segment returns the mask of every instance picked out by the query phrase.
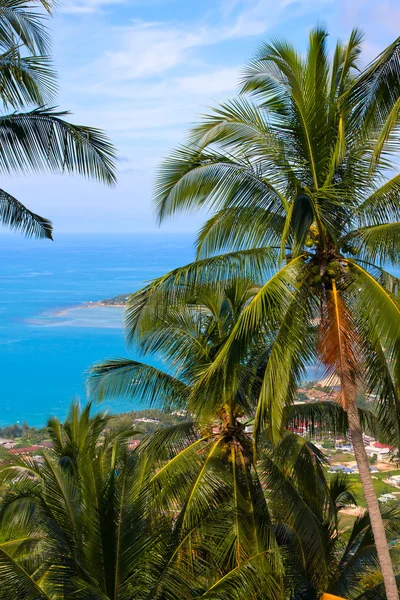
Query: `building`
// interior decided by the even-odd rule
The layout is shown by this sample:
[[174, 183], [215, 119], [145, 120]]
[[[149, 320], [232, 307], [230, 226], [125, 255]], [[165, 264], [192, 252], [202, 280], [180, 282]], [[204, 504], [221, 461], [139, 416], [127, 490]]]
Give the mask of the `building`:
[[15, 455], [19, 454], [24, 455], [30, 455], [34, 452], [36, 452], [41, 450], [44, 448], [40, 445], [33, 445], [31, 446], [19, 448], [14, 448], [9, 450], [9, 454]]
[[337, 473], [352, 474], [354, 473], [354, 469], [351, 468], [344, 465], [335, 465], [330, 468], [328, 472], [331, 473]]
[[6, 445], [10, 445], [15, 444], [15, 443], [12, 439], [0, 438], [0, 447], [5, 447]]
[[397, 500], [396, 496], [392, 494], [388, 493], [386, 494], [382, 494], [378, 499], [379, 502], [384, 503], [389, 502], [387, 501]]
[[140, 439], [132, 439], [128, 444], [128, 449], [131, 450], [135, 450], [140, 443]]

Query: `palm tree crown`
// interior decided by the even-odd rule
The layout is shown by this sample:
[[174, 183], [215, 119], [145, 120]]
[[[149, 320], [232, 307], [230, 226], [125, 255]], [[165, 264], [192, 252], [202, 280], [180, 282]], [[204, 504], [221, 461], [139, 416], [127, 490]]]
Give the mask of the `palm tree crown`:
[[82, 411], [75, 403], [65, 424], [53, 418], [48, 423], [52, 444], [41, 459], [23, 457], [1, 467], [1, 475], [5, 488], [0, 504], [1, 533], [9, 539], [0, 545], [0, 597], [5, 600], [12, 597], [27, 600], [58, 600], [75, 597], [85, 600], [127, 600], [131, 598], [152, 598], [149, 593], [164, 566], [170, 550], [172, 516], [161, 512], [145, 511], [146, 497], [141, 491], [145, 470], [138, 467], [138, 457], [129, 452], [127, 442], [136, 433], [131, 427], [110, 431], [110, 418], [102, 414], [91, 416], [89, 404]]
[[[165, 304], [175, 301], [177, 286], [183, 295], [190, 294], [199, 281], [221, 280], [239, 272], [263, 279], [260, 289], [239, 317], [229, 337], [208, 369], [203, 370], [195, 391], [206, 400], [215, 383], [216, 373], [226, 385], [228, 366], [246, 360], [255, 336], [265, 329], [272, 335], [270, 353], [258, 396], [255, 424], [256, 433], [268, 426], [272, 439], [278, 439], [285, 405], [293, 401], [296, 389], [309, 363], [319, 361], [329, 374], [340, 380], [339, 402], [346, 409], [381, 561], [382, 573], [390, 562], [382, 526], [378, 533], [379, 511], [370, 478], [355, 401], [358, 390], [377, 395], [380, 415], [398, 431], [400, 378], [400, 323], [399, 280], [386, 270], [386, 265], [398, 264], [400, 249], [400, 179], [393, 160], [399, 149], [398, 139], [400, 42], [399, 38], [363, 71], [360, 67], [361, 33], [354, 29], [347, 44], [337, 44], [331, 62], [327, 54], [325, 30], [312, 30], [305, 58], [284, 40], [265, 45], [244, 72], [242, 96], [219, 107], [191, 132], [188, 144], [178, 150], [161, 166], [156, 189], [156, 207], [160, 221], [174, 212], [207, 205], [215, 213], [200, 231], [197, 243], [198, 261], [158, 279], [145, 291], [150, 299], [156, 292]], [[128, 313], [128, 327], [135, 327], [135, 320], [147, 301], [134, 295]], [[393, 572], [385, 573], [388, 598], [398, 599]]]
[[[310, 443], [287, 432], [274, 450], [267, 437], [261, 436], [255, 453], [250, 416], [254, 416], [261, 383], [269, 358], [271, 337], [265, 330], [256, 337], [246, 359], [230, 365], [222, 382], [216, 373], [206, 399], [198, 391], [197, 381], [217, 357], [241, 315], [260, 289], [250, 279], [234, 279], [198, 286], [192, 296], [187, 298], [175, 287], [176, 303], [165, 307], [157, 289], [149, 298], [150, 290], [139, 291], [132, 299], [129, 317], [136, 322], [130, 336], [143, 354], [165, 360], [168, 371], [163, 371], [151, 365], [128, 359], [111, 360], [93, 367], [89, 384], [90, 394], [99, 400], [117, 396], [154, 403], [171, 408], [188, 408], [195, 422], [158, 432], [153, 439], [142, 443], [138, 450], [156, 467], [151, 482], [155, 493], [154, 506], [178, 513], [180, 537], [177, 541], [180, 553], [190, 548], [199, 560], [215, 562], [220, 573], [227, 577], [252, 564], [261, 589], [271, 591], [271, 581], [262, 583], [261, 573], [266, 567], [276, 575], [282, 594], [295, 593], [295, 597], [313, 600], [319, 590], [350, 587], [353, 580], [354, 598], [358, 598], [360, 590], [345, 559], [336, 567], [336, 556], [340, 549], [338, 509], [341, 501], [353, 500], [344, 478], [335, 478], [328, 484], [324, 473], [325, 459]], [[369, 535], [369, 522], [367, 516], [347, 554], [355, 553], [353, 564], [358, 564], [360, 579], [374, 568], [376, 559], [373, 546], [367, 544], [363, 559], [358, 557], [358, 543]], [[346, 434], [348, 423], [342, 407], [325, 404], [318, 407], [318, 422], [333, 424]], [[285, 420], [306, 416], [304, 407], [295, 406], [286, 411]], [[363, 419], [374, 429], [373, 417], [360, 410]], [[281, 561], [286, 573], [283, 579], [278, 566]], [[201, 576], [201, 569], [195, 561], [193, 567]], [[287, 562], [286, 551], [291, 557]]]

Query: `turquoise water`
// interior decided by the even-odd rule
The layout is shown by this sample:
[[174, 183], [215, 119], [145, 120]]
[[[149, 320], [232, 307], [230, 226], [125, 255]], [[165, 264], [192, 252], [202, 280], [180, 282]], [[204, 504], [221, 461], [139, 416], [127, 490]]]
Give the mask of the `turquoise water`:
[[[50, 414], [64, 418], [72, 397], [85, 398], [84, 383], [86, 370], [94, 363], [111, 357], [134, 356], [134, 351], [126, 348], [122, 328], [123, 310], [112, 307], [78, 308], [86, 303], [137, 290], [143, 283], [193, 259], [193, 234], [138, 234], [110, 235], [57, 234], [55, 242], [27, 240], [21, 237], [7, 234], [0, 236], [0, 368], [1, 384], [0, 407], [0, 425], [26, 421], [31, 425], [42, 426]], [[138, 404], [119, 401], [102, 405], [114, 412], [140, 408]]]
[[[17, 235], [0, 234], [0, 426], [26, 420], [31, 425], [42, 426], [52, 414], [64, 419], [72, 398], [86, 399], [84, 383], [87, 370], [94, 363], [109, 358], [129, 356], [135, 358], [135, 349], [125, 347], [123, 328], [123, 309], [114, 307], [85, 307], [86, 303], [137, 290], [147, 281], [194, 259], [192, 234], [136, 234], [108, 235], [58, 234], [55, 242], [27, 240]], [[136, 402], [114, 401], [101, 405], [114, 413], [144, 407]], [[310, 366], [307, 375], [310, 380], [320, 379], [324, 374]]]

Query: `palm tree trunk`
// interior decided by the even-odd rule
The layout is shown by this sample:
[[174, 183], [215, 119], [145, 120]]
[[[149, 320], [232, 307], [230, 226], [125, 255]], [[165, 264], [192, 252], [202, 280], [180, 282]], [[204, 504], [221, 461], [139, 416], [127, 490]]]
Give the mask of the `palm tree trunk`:
[[364, 494], [370, 517], [370, 520], [379, 562], [386, 593], [387, 600], [399, 600], [399, 596], [387, 541], [383, 522], [373, 484], [367, 456], [364, 444], [358, 410], [354, 401], [352, 402], [347, 410], [349, 425], [354, 452], [358, 467]]

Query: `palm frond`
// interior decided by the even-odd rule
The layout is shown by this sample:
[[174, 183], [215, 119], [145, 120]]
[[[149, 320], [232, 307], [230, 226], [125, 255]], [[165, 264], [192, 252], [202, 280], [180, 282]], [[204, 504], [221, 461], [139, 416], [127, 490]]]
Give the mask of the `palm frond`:
[[[347, 414], [342, 406], [333, 401], [331, 402], [296, 402], [295, 404], [285, 407], [283, 414], [283, 421], [287, 428], [297, 428], [300, 422], [309, 431], [311, 436], [322, 439], [336, 437], [346, 437], [349, 429]], [[379, 440], [388, 442], [393, 440], [391, 436], [383, 425], [383, 419], [379, 418], [375, 411], [359, 407], [359, 417], [363, 427], [363, 431]]]
[[50, 103], [54, 101], [56, 92], [55, 73], [51, 67], [51, 61], [48, 57], [42, 56], [32, 56], [24, 57], [20, 56], [18, 48], [11, 48], [0, 56], [0, 97], [5, 107], [10, 106], [16, 108], [25, 104], [33, 103], [39, 105]]
[[[363, 592], [356, 597], [355, 600], [386, 600], [386, 593], [385, 588], [383, 582], [381, 582], [370, 589]], [[396, 580], [398, 589], [400, 590], [400, 575], [396, 575]]]
[[[269, 500], [273, 507], [274, 516], [277, 520], [276, 535], [281, 544], [291, 547], [299, 555], [302, 570], [309, 574], [310, 580], [313, 576], [322, 583], [329, 581], [328, 552], [329, 544], [322, 525], [308, 503], [299, 492], [293, 479], [293, 470], [281, 468], [270, 456], [262, 459], [262, 469], [260, 477], [267, 487]], [[314, 478], [311, 471], [303, 474], [310, 479]], [[310, 493], [315, 488], [310, 486]]]
[[398, 78], [400, 67], [400, 37], [393, 42], [366, 68], [362, 71], [344, 95], [344, 102], [353, 107], [352, 119], [359, 128], [359, 136], [378, 133], [378, 137], [372, 162], [376, 162], [379, 158], [387, 138], [397, 119], [397, 103], [400, 93]]
[[262, 247], [279, 246], [282, 232], [285, 221], [282, 215], [255, 208], [233, 208], [220, 211], [210, 218], [200, 230], [196, 242], [196, 253], [198, 260], [211, 255], [232, 249], [239, 250], [245, 250]]
[[[4, 46], [12, 47], [15, 43], [16, 39], [21, 43], [27, 47], [32, 54], [38, 53], [45, 56], [50, 47], [50, 35], [46, 23], [46, 14], [33, 4], [29, 4], [26, 0], [3, 0], [0, 9], [0, 43]], [[40, 0], [39, 4], [50, 14], [54, 3], [53, 1]]]
[[[213, 362], [202, 374], [193, 388], [193, 396], [198, 410], [212, 411], [213, 406], [210, 400], [215, 396], [215, 391], [220, 395], [224, 389], [226, 394], [232, 394], [238, 383], [238, 370], [232, 369], [232, 365], [240, 365], [241, 360], [247, 355], [253, 339], [257, 332], [268, 330], [274, 330], [278, 325], [281, 315], [285, 313], [293, 298], [293, 288], [298, 282], [301, 276], [303, 261], [302, 257], [298, 257], [283, 267], [264, 284], [239, 316], [227, 340], [220, 350]], [[231, 373], [227, 366], [231, 365]]]
[[88, 385], [89, 396], [101, 402], [107, 398], [124, 397], [131, 400], [135, 399], [153, 406], [177, 406], [181, 408], [185, 406], [188, 400], [190, 389], [187, 385], [178, 379], [150, 365], [127, 359], [115, 359], [94, 366], [91, 370]]
[[261, 97], [262, 105], [270, 111], [284, 117], [290, 115], [291, 103], [291, 92], [290, 85], [297, 82], [296, 77], [301, 69], [301, 59], [293, 46], [285, 41], [276, 40], [271, 44], [263, 44], [253, 60], [248, 65], [242, 77], [242, 93], [249, 92]]
[[[378, 337], [382, 346], [386, 349], [386, 352], [389, 358], [392, 352], [397, 352], [397, 345], [400, 333], [400, 304], [398, 298], [382, 286], [377, 279], [354, 260], [350, 259], [346, 259], [351, 271], [354, 275], [354, 280], [347, 292], [352, 292], [353, 300], [356, 304], [358, 317], [366, 324], [368, 324]], [[357, 299], [362, 300], [357, 303]]]
[[220, 578], [203, 594], [199, 597], [205, 600], [225, 600], [238, 599], [244, 596], [250, 598], [263, 597], [267, 597], [273, 600], [281, 600], [282, 596], [282, 589], [280, 581], [270, 568], [268, 552], [256, 554], [239, 566]]
[[362, 31], [358, 28], [354, 28], [351, 33], [347, 44], [343, 46], [339, 43], [336, 45], [334, 64], [333, 62], [331, 77], [331, 101], [336, 97], [340, 97], [352, 82], [352, 80], [359, 71], [360, 67], [359, 61], [361, 52], [361, 46], [364, 36]]
[[126, 313], [126, 325], [128, 340], [132, 342], [135, 338], [140, 327], [141, 317], [145, 318], [148, 310], [162, 318], [168, 308], [177, 307], [193, 302], [199, 289], [211, 281], [218, 281], [222, 284], [236, 276], [246, 279], [253, 279], [256, 284], [275, 272], [279, 263], [277, 249], [263, 248], [231, 252], [197, 261], [176, 269], [165, 275], [155, 280], [150, 284], [130, 297], [128, 301]]
[[6, 551], [0, 545], [0, 574], [1, 590], [0, 595], [4, 597], [6, 593], [10, 597], [19, 598], [23, 598], [27, 600], [52, 600], [37, 583], [16, 561], [12, 559]]
[[0, 190], [0, 223], [23, 233], [28, 237], [32, 237], [52, 239], [52, 233], [53, 229], [50, 221], [34, 213], [28, 209], [20, 202], [15, 198], [3, 190]]
[[281, 318], [273, 340], [267, 364], [262, 378], [262, 382], [257, 404], [255, 419], [255, 430], [256, 438], [264, 427], [268, 429], [271, 440], [276, 442], [279, 438], [281, 432], [283, 415], [286, 407], [294, 401], [296, 391], [300, 382], [304, 378], [307, 364], [313, 357], [313, 334], [309, 326], [310, 312], [310, 306], [304, 294], [304, 288], [299, 281], [291, 300], [285, 307], [281, 303]]
[[284, 210], [282, 197], [269, 180], [263, 176], [263, 171], [269, 167], [269, 161], [264, 165], [254, 165], [249, 161], [240, 157], [231, 157], [220, 152], [187, 148], [181, 148], [163, 163], [156, 182], [154, 201], [157, 214], [160, 221], [169, 215], [196, 207], [207, 206], [214, 210], [219, 210], [236, 205], [243, 207], [254, 205], [254, 200], [258, 197], [258, 206], [270, 211], [278, 212]]
[[400, 222], [390, 222], [357, 229], [344, 236], [341, 241], [354, 246], [355, 252], [360, 259], [365, 258], [371, 262], [383, 265], [398, 265], [400, 258]]
[[180, 452], [190, 452], [196, 447], [203, 445], [205, 440], [212, 436], [200, 436], [195, 422], [187, 421], [170, 427], [162, 428], [144, 438], [138, 448], [137, 452], [145, 457], [148, 462], [153, 466], [160, 467], [154, 475], [154, 480], [156, 480], [160, 471], [174, 470], [174, 466], [168, 463], [180, 462]]
[[0, 159], [0, 170], [4, 173], [15, 171], [19, 172], [28, 170], [37, 171], [66, 171], [79, 173], [87, 177], [92, 176], [105, 183], [114, 184], [116, 180], [114, 163], [115, 149], [103, 133], [99, 130], [88, 127], [74, 125], [62, 119], [67, 113], [44, 108], [40, 108], [26, 113], [16, 113], [0, 116], [0, 140], [1, 144]]
[[359, 221], [361, 226], [376, 225], [394, 220], [396, 221], [400, 219], [400, 175], [396, 175], [384, 183], [379, 188], [375, 189], [371, 195], [363, 200], [355, 210], [355, 216]]

